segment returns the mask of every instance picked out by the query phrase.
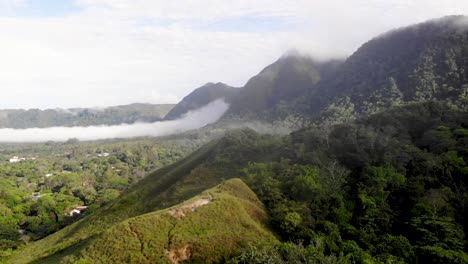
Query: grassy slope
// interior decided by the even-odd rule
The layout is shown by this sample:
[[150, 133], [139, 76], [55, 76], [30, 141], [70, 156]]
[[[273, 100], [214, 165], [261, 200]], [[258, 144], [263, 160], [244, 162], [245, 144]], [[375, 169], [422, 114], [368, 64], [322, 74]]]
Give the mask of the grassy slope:
[[[261, 203], [253, 192], [240, 179], [231, 179], [177, 206], [131, 218], [109, 228], [91, 240], [79, 243], [57, 254], [36, 260], [34, 263], [76, 263], [79, 254], [79, 263], [169, 263], [189, 257], [191, 261], [203, 263], [219, 261], [233, 253], [237, 247], [251, 243], [274, 243], [278, 240], [264, 227], [263, 223], [267, 216]], [[193, 211], [189, 209], [181, 209], [185, 205], [190, 204], [201, 199], [208, 198], [211, 193], [214, 199], [211, 203], [198, 207]], [[22, 263], [31, 261], [31, 257], [22, 253], [22, 258], [16, 258], [12, 263]], [[176, 209], [184, 212], [185, 216], [170, 214]]]
[[193, 211], [189, 209], [184, 209], [185, 215], [179, 217], [171, 215], [172, 210], [180, 209], [182, 205], [132, 218], [109, 229], [93, 242], [89, 248], [82, 252], [81, 261], [85, 263], [147, 263], [168, 262], [171, 257], [173, 262], [187, 258], [195, 262], [210, 262], [219, 261], [228, 256], [241, 244], [251, 243], [270, 242], [276, 240], [272, 234], [262, 226], [262, 222], [267, 218], [262, 205], [253, 192], [240, 179], [232, 179], [195, 197], [183, 204], [189, 204], [200, 199], [209, 197], [210, 192], [214, 198], [211, 203], [198, 207]]

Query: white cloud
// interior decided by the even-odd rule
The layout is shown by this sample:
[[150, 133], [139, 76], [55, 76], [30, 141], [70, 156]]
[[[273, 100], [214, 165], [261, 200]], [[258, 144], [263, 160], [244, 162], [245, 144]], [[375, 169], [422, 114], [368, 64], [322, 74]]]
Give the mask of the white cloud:
[[[268, 0], [194, 0], [178, 1], [144, 0], [77, 0], [81, 10], [67, 15], [51, 17], [0, 17], [0, 90], [2, 94], [0, 108], [63, 107], [79, 106], [84, 107], [122, 104], [134, 102], [175, 103], [195, 88], [209, 81], [226, 83], [237, 86], [243, 85], [248, 79], [289, 49], [296, 48], [322, 58], [348, 55], [368, 39], [389, 29], [445, 15], [468, 12], [468, 2], [451, 0], [444, 1], [426, 0], [405, 1], [361, 0], [348, 1], [342, 0], [317, 1], [305, 0], [274, 1]], [[266, 17], [267, 29], [270, 22], [272, 29], [276, 20], [287, 20], [289, 28], [277, 30], [243, 31], [242, 17]], [[233, 17], [238, 29], [223, 32], [222, 21]], [[14, 8], [28, 3], [21, 1], [0, 1], [0, 7]], [[221, 24], [215, 31], [210, 31], [210, 24], [217, 22]]]
[[230, 106], [220, 99], [210, 103], [202, 108], [189, 112], [181, 118], [176, 120], [151, 123], [145, 123], [127, 124], [111, 126], [68, 127], [33, 128], [23, 129], [12, 129], [6, 128], [0, 129], [0, 142], [34, 142], [57, 141], [65, 141], [71, 138], [76, 138], [83, 141], [113, 138], [127, 138], [147, 136], [160, 136], [183, 132], [189, 130], [196, 129], [217, 121]]
[[238, 0], [234, 1], [220, 0], [195, 0], [173, 1], [155, 0], [151, 1], [145, 0], [79, 0], [78, 2], [84, 7], [90, 9], [110, 9], [117, 14], [128, 17], [136, 16], [138, 17], [142, 16], [172, 19], [204, 19], [209, 20], [227, 17], [252, 15], [257, 16], [295, 16], [305, 4], [310, 1], [304, 0], [273, 1], [269, 0]]

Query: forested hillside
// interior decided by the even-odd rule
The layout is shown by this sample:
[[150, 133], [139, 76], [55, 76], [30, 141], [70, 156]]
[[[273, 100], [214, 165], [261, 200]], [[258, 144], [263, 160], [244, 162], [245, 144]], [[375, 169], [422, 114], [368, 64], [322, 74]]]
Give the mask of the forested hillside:
[[[328, 136], [311, 128], [291, 134], [285, 147], [283, 159], [269, 163], [252, 163], [244, 170], [247, 182], [266, 205], [274, 228], [285, 240], [302, 241], [308, 247], [301, 252], [306, 257], [319, 248], [329, 255], [348, 257], [342, 263], [396, 262], [407, 263], [464, 263], [468, 262], [466, 232], [468, 196], [466, 191], [468, 170], [467, 162], [468, 156], [468, 113], [451, 109], [446, 105], [434, 103], [423, 103], [395, 109], [389, 112], [371, 116], [352, 123], [335, 126]], [[271, 254], [271, 248], [264, 254]]]
[[467, 73], [468, 65], [468, 31], [465, 23], [467, 17], [459, 16], [450, 16], [391, 31], [377, 37], [364, 44], [350, 57], [345, 62], [333, 76], [320, 82], [317, 88], [297, 103], [307, 108], [307, 115], [319, 116], [323, 118], [348, 114], [354, 116], [367, 115], [409, 102], [434, 101], [446, 100], [457, 107], [467, 110], [468, 102], [468, 77]]

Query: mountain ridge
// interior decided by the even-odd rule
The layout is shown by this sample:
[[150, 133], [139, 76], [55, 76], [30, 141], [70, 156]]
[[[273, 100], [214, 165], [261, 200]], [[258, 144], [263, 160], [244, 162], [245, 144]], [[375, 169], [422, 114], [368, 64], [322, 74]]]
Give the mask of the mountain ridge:
[[[449, 16], [393, 30], [373, 38], [364, 44], [346, 60], [334, 76], [319, 83], [316, 93], [310, 93], [300, 102], [309, 106], [308, 113], [316, 116], [330, 106], [352, 106], [355, 115], [374, 113], [385, 109], [395, 104], [428, 100], [450, 100], [455, 104], [466, 107], [456, 101], [468, 91], [468, 64], [466, 59], [468, 55], [468, 49], [465, 44], [468, 40], [468, 30], [467, 16]], [[462, 31], [459, 25], [463, 25]]]
[[267, 66], [258, 74], [249, 79], [245, 85], [240, 91], [238, 96], [233, 99], [230, 109], [225, 114], [223, 118], [230, 118], [235, 117], [255, 119], [257, 117], [261, 116], [262, 112], [272, 111], [281, 104], [289, 103], [311, 90], [315, 89], [316, 84], [323, 78], [330, 76], [342, 62], [338, 60], [333, 60], [321, 62], [316, 60], [311, 57], [293, 53], [284, 55], [275, 62]]
[[59, 108], [53, 109], [0, 109], [0, 128], [13, 128], [20, 129], [37, 127], [42, 128], [58, 126], [80, 126], [103, 125], [116, 125], [125, 123], [129, 124], [137, 122], [151, 122], [162, 121], [164, 117], [174, 106], [173, 104], [161, 104], [133, 103], [133, 104], [95, 108], [75, 108], [63, 109]]

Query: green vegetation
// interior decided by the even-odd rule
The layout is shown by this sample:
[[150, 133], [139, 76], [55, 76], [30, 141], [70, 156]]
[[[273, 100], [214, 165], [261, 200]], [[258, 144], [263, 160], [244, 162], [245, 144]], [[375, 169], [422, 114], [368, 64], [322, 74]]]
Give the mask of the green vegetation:
[[[468, 262], [466, 230], [468, 226], [466, 221], [468, 201], [466, 190], [468, 183], [468, 151], [467, 138], [464, 132], [467, 127], [468, 113], [451, 109], [444, 104], [427, 103], [408, 106], [343, 125], [335, 126], [326, 141], [320, 131], [310, 129], [293, 133], [285, 147], [282, 160], [268, 163], [252, 163], [244, 170], [246, 181], [264, 203], [269, 213], [272, 227], [284, 240], [301, 242], [297, 247], [302, 250], [303, 258], [313, 261], [319, 244], [326, 256], [334, 258], [331, 263], [378, 263], [390, 260], [399, 263], [464, 263]], [[271, 255], [271, 248], [263, 253]], [[280, 247], [276, 255], [282, 255]]]
[[10, 109], [0, 110], [0, 128], [24, 128], [64, 126], [80, 126], [103, 125], [116, 125], [125, 123], [130, 124], [138, 121], [143, 122], [150, 122], [161, 121], [168, 112], [172, 109], [174, 105], [168, 104], [145, 104], [137, 103], [135, 104], [108, 107], [106, 108], [83, 108], [61, 109], [51, 109], [41, 110], [37, 109], [21, 110], [16, 110]]

